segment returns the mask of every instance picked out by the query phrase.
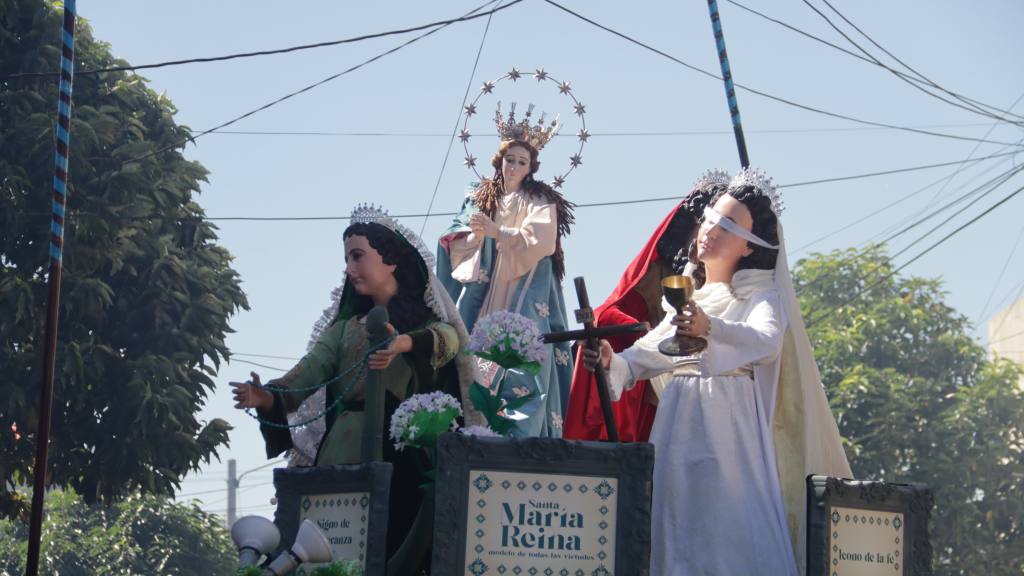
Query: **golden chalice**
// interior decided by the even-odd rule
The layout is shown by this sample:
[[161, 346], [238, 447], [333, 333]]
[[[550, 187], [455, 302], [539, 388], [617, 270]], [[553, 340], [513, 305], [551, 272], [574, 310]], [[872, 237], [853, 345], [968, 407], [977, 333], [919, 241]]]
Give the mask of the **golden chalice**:
[[[664, 278], [661, 283], [663, 294], [667, 300], [675, 309], [677, 315], [682, 313], [682, 307], [690, 301], [695, 288], [692, 277], [682, 275], [673, 275]], [[673, 336], [660, 342], [658, 348], [661, 353], [672, 356], [688, 356], [696, 354], [704, 350], [707, 346], [707, 341], [702, 338], [684, 335], [677, 333]]]

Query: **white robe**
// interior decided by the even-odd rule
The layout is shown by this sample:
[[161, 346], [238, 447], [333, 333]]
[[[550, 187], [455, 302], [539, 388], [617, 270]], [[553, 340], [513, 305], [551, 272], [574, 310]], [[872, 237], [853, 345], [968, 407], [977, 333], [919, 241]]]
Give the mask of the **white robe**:
[[[497, 257], [493, 272], [488, 280], [490, 287], [477, 318], [482, 318], [496, 311], [507, 310], [519, 313], [523, 302], [512, 301], [522, 277], [531, 273], [540, 260], [555, 253], [557, 238], [557, 210], [554, 204], [526, 196], [518, 191], [503, 195], [494, 221], [499, 227], [497, 241]], [[482, 238], [473, 233], [453, 237], [448, 243], [452, 265], [452, 277], [462, 282], [480, 281], [481, 269], [480, 265]], [[524, 289], [519, 292], [524, 296], [528, 290]]]
[[655, 576], [737, 575], [742, 574], [794, 575], [798, 572], [779, 483], [772, 428], [780, 354], [787, 321], [770, 270], [741, 270], [734, 275], [732, 284], [709, 284], [694, 294], [694, 300], [710, 315], [712, 324], [708, 348], [698, 360], [666, 356], [657, 351], [658, 342], [675, 334], [672, 308], [660, 325], [628, 349], [612, 357], [609, 379], [615, 399], [638, 380], [674, 373], [661, 396], [650, 440], [656, 449], [653, 488], [651, 574]]

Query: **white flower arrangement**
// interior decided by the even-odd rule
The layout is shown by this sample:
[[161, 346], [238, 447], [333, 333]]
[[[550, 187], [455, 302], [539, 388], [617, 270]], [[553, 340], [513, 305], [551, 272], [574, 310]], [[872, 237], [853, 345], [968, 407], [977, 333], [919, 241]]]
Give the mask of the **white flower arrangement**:
[[458, 401], [450, 395], [440, 391], [414, 395], [399, 405], [392, 417], [390, 427], [390, 434], [397, 450], [402, 450], [407, 446], [426, 448], [435, 448], [438, 435], [447, 431], [454, 431], [458, 429], [457, 418], [462, 415], [462, 409]]

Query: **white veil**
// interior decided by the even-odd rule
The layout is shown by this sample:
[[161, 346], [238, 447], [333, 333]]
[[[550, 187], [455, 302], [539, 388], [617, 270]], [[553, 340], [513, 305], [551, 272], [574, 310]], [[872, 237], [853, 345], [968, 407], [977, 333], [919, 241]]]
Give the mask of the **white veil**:
[[806, 476], [810, 474], [826, 475], [852, 479], [852, 473], [842, 445], [836, 421], [830, 409], [794, 289], [788, 263], [781, 220], [778, 225], [779, 249], [775, 271], [775, 283], [787, 322], [780, 362], [773, 423], [776, 458], [788, 524], [800, 573], [806, 573]]

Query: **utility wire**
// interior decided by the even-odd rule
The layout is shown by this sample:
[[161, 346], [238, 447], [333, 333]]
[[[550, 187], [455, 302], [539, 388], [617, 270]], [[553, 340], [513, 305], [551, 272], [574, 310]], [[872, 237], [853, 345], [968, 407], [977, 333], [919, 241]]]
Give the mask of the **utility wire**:
[[966, 103], [972, 103], [989, 108], [1003, 114], [1009, 114], [1020, 117], [1019, 115], [1013, 114], [964, 96], [949, 91], [939, 85], [909, 65], [886, 49], [834, 7], [828, 0], [822, 0], [829, 8], [849, 25], [875, 46], [908, 70], [916, 75], [933, 87], [946, 93]]
[[302, 359], [300, 357], [296, 357], [275, 355], [261, 354], [250, 353], [236, 352], [232, 351], [230, 356], [238, 356], [260, 358], [279, 359], [286, 360], [290, 360], [297, 361]]
[[[973, 188], [972, 190], [957, 197], [939, 209], [922, 218], [914, 220], [912, 216], [904, 218], [894, 225], [886, 228], [881, 233], [872, 236], [869, 242], [875, 242], [880, 237], [886, 237], [881, 242], [886, 243], [900, 236], [911, 229], [952, 207], [982, 191], [992, 181], [1012, 172], [1016, 165], [1014, 161], [1014, 168], [1001, 173], [993, 179]], [[945, 188], [961, 172], [960, 168], [948, 177], [939, 191], [921, 210], [927, 209], [931, 207]], [[1004, 162], [999, 162], [985, 170], [975, 177], [976, 180]], [[958, 187], [957, 191], [964, 190], [966, 183]], [[892, 231], [904, 227], [896, 233]], [[968, 158], [975, 153], [973, 149]], [[1017, 143], [1024, 142], [1023, 139]]]
[[1022, 225], [1012, 248], [1008, 255], [996, 280], [993, 284], [985, 303], [974, 324], [979, 324], [984, 317], [993, 298], [1009, 266], [1024, 235], [1024, 225]]
[[[1016, 289], [1016, 294], [1011, 302], [1016, 302], [1024, 292], [1024, 279], [1016, 286], [1012, 287], [996, 306], [996, 311], [1000, 310], [1000, 308], [1007, 300]], [[998, 332], [1009, 317], [1008, 313], [1001, 318], [999, 323], [993, 331]]]
[[838, 310], [869, 294], [872, 290], [891, 278], [914, 262], [944, 243], [957, 234], [986, 216], [1016, 196], [1024, 190], [1024, 185], [1008, 194], [984, 211], [947, 234], [917, 254], [894, 269], [889, 273], [855, 294], [839, 305], [835, 306], [808, 320], [805, 326], [809, 328]]
[[[167, 61], [149, 64], [111, 67], [91, 70], [75, 69], [74, 74], [79, 76], [115, 72], [142, 70], [197, 63], [206, 63], [295, 52], [340, 45], [396, 35], [400, 35], [455, 23], [473, 20], [486, 16], [491, 17], [492, 13], [473, 14], [446, 20], [442, 20], [407, 28], [369, 34], [337, 40], [294, 46], [278, 49], [238, 53], [212, 57], [205, 57]], [[59, 78], [60, 74], [52, 72], [28, 72], [9, 74], [0, 77], [0, 81], [15, 80], [33, 78]]]
[[492, 19], [493, 13], [488, 16], [483, 34], [481, 38], [464, 94], [459, 110], [458, 116], [450, 136], [449, 141], [437, 179], [427, 209], [427, 215], [424, 217], [419, 234], [422, 236], [437, 195], [450, 155], [451, 149], [455, 139], [466, 102], [473, 85], [478, 65], [488, 34]]
[[1007, 340], [1024, 334], [1024, 330], [1009, 334], [1011, 335], [1003, 336], [995, 340], [989, 341], [989, 345]]
[[[400, 50], [447, 27], [450, 23], [440, 25], [347, 69], [290, 93], [214, 127], [141, 156], [122, 161], [122, 165], [143, 160], [180, 147], [201, 137], [236, 123], [289, 99], [309, 91], [359, 69], [384, 57]], [[492, 14], [518, 4], [521, 0], [511, 0], [509, 3], [479, 15]], [[469, 12], [466, 16], [476, 13], [494, 1], [492, 0]]]
[[[990, 193], [1001, 184], [1024, 169], [1024, 165], [1013, 168], [987, 181], [975, 188], [971, 191], [954, 199], [896, 232], [891, 234], [884, 239], [881, 243], [888, 243], [949, 209], [966, 200], [975, 194], [982, 193], [981, 196], [973, 201], [966, 207], [969, 207], [986, 195]], [[988, 191], [981, 193], [986, 187]]]
[[[174, 495], [175, 499], [189, 498], [191, 497], [209, 494], [217, 493], [221, 494], [225, 492], [225, 488], [217, 488], [219, 489], [214, 489], [187, 493]], [[218, 480], [218, 482], [225, 482], [225, 480], [223, 479]]]
[[[954, 180], [955, 178], [966, 166], [961, 166], [953, 175], [936, 193], [932, 199], [933, 203], [942, 193], [948, 184]], [[983, 137], [983, 138], [987, 138], [999, 124], [998, 122], [991, 125]], [[974, 145], [974, 147], [968, 155], [969, 159], [977, 152], [981, 145], [980, 141]], [[1010, 106], [1011, 111], [1024, 97], [1024, 91]]]
[[[894, 233], [894, 231], [911, 223], [924, 211], [933, 206], [938, 197], [928, 200], [925, 205], [914, 209], [911, 213], [890, 225], [871, 235], [864, 244], [868, 244], [881, 242], [882, 238]], [[969, 187], [972, 183], [980, 180], [998, 168], [1014, 158], [1003, 158], [981, 171], [970, 180], [965, 181], [958, 185], [951, 193], [960, 193]], [[979, 186], [974, 186], [971, 191], [956, 198], [965, 199], [980, 191]], [[955, 171], [939, 180], [945, 184], [961, 172]]]
[[[976, 187], [969, 192], [961, 196], [959, 200], [947, 205], [946, 208], [958, 201], [971, 196], [989, 186], [996, 180], [1003, 177], [1015, 175], [1023, 168], [1014, 167], [1002, 173], [998, 176]], [[801, 290], [801, 292], [818, 287], [834, 275], [826, 272], [809, 281]], [[845, 264], [856, 260], [860, 254], [853, 254], [847, 258], [841, 259], [840, 264]], [[926, 216], [919, 220], [915, 225], [925, 222], [941, 212], [940, 210]], [[882, 266], [880, 263], [867, 273], [868, 276], [872, 276], [881, 270]], [[930, 232], [914, 241], [915, 244], [931, 233]]]
[[[908, 81], [918, 83], [928, 83], [927, 81], [910, 75], [885, 65], [874, 59], [869, 58], [807, 32], [785, 22], [762, 13], [735, 0], [724, 0], [731, 4], [748, 12], [806, 37], [870, 64], [882, 67]], [[958, 94], [946, 91], [952, 96], [959, 99], [964, 99], [986, 107], [996, 112], [1024, 120], [1024, 116], [988, 105]]]
[[930, 169], [958, 165], [962, 165], [1000, 157], [1013, 156], [1024, 153], [1024, 149], [1019, 149], [1014, 151], [997, 153], [976, 159], [959, 160], [912, 167], [888, 170], [843, 177], [830, 178], [808, 181], [778, 186], [778, 188], [789, 188], [856, 179], [895, 174]]
[[1016, 176], [1024, 167], [1014, 171], [999, 179], [999, 182], [991, 185], [988, 190], [983, 193], [973, 200], [963, 208], [951, 215], [941, 222], [937, 224], [919, 237], [902, 248], [890, 257], [894, 258], [898, 257], [910, 250], [914, 246], [950, 222], [959, 215], [963, 213], [982, 200], [983, 198], [997, 189], [1004, 183]]
[[[947, 174], [919, 188], [913, 192], [903, 196], [883, 206], [842, 226], [812, 240], [794, 249], [793, 254], [799, 254], [807, 249], [839, 234], [857, 225], [908, 201], [945, 181], [949, 180], [954, 174]], [[1005, 162], [1009, 160], [1005, 159], [1000, 162]]]
[[[885, 127], [903, 131], [952, 139], [1005, 145], [1009, 143], [918, 129], [910, 127], [872, 121], [832, 112], [806, 105], [761, 91], [739, 83], [733, 84], [751, 93], [789, 106], [827, 116], [871, 126]], [[581, 20], [694, 71], [711, 78], [722, 81], [719, 75], [688, 63], [667, 53], [599, 23], [552, 0], [543, 0], [546, 2]]]
[[[808, 0], [801, 1], [821, 17], [832, 28], [874, 63], [892, 73], [898, 78], [914, 88], [926, 94], [943, 102], [970, 112], [978, 114], [1004, 122], [1009, 122], [1021, 126], [1019, 122], [1011, 120], [975, 106], [952, 101], [945, 98], [928, 90], [917, 83], [912, 81], [892, 68], [884, 64], [850, 37], [829, 18]], [[895, 59], [916, 74], [925, 82], [931, 86], [944, 92], [949, 92], [905, 65], [900, 60]], [[829, 4], [829, 8], [835, 9]], [[883, 50], [889, 55], [888, 51]]]
[[246, 360], [237, 358], [232, 358], [229, 362], [233, 361], [250, 365], [256, 366], [262, 368], [269, 369], [282, 372], [286, 372], [289, 370], [281, 368]]
[[[778, 185], [778, 189], [787, 189], [911, 172], [969, 163], [975, 163], [990, 159], [1015, 156], [1024, 153], [1023, 149], [1007, 152], [999, 152], [982, 157], [865, 173], [804, 181]], [[347, 215], [303, 216], [202, 216], [198, 217], [186, 216], [178, 218], [161, 215], [131, 216], [118, 216], [110, 215], [111, 219], [134, 220], [154, 220], [164, 218], [179, 220], [278, 222], [311, 221], [346, 221], [351, 217]], [[577, 204], [577, 208], [591, 208], [628, 205], [681, 200], [679, 194], [659, 197]], [[458, 212], [441, 212], [437, 213], [421, 213], [393, 214], [392, 218], [419, 218], [449, 216], [455, 216]], [[51, 216], [50, 212], [20, 212], [19, 216], [30, 217]], [[86, 216], [106, 217], [95, 213], [76, 211], [73, 213], [79, 217]]]
[[[450, 133], [432, 132], [363, 132], [279, 130], [218, 130], [213, 135], [266, 136], [306, 136], [329, 137], [387, 137], [436, 138], [449, 137]], [[657, 137], [734, 135], [733, 131], [715, 130], [663, 131], [646, 130], [627, 132], [590, 132], [589, 137], [594, 138], [617, 137]], [[745, 133], [774, 134], [797, 134], [891, 130], [893, 128], [867, 126], [856, 126], [852, 127], [745, 130]], [[968, 128], [984, 126], [990, 126], [989, 122], [975, 123], [922, 125], [912, 127], [921, 129], [934, 128]], [[557, 133], [554, 138], [571, 138], [576, 139], [578, 135]]]

